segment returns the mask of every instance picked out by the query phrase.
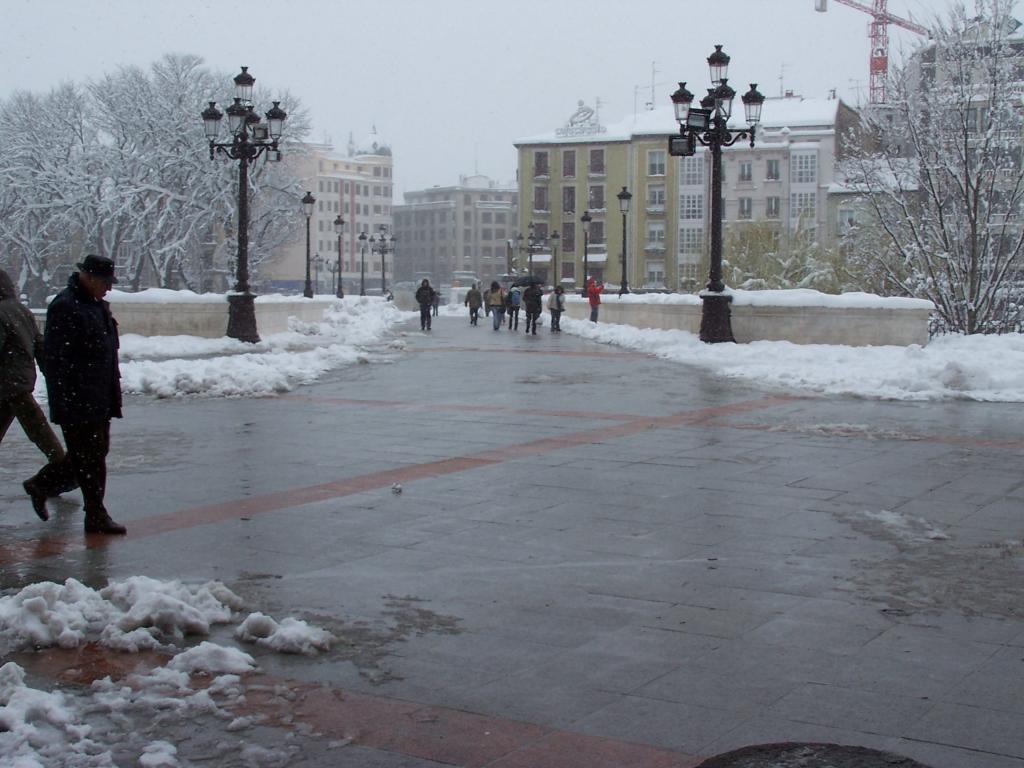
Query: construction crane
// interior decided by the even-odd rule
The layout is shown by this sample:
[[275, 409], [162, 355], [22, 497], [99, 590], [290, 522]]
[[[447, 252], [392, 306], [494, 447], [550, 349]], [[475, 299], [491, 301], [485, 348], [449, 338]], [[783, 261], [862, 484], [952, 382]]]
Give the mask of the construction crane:
[[[869, 102], [873, 104], [881, 104], [886, 102], [886, 83], [888, 72], [888, 54], [889, 46], [888, 25], [892, 24], [927, 37], [930, 33], [926, 28], [912, 21], [889, 13], [887, 8], [888, 0], [872, 0], [872, 5], [856, 0], [833, 0], [837, 3], [851, 7], [871, 15], [872, 19], [869, 29], [869, 35], [871, 42], [871, 52], [869, 70]], [[815, 11], [826, 12], [828, 0], [815, 0]]]

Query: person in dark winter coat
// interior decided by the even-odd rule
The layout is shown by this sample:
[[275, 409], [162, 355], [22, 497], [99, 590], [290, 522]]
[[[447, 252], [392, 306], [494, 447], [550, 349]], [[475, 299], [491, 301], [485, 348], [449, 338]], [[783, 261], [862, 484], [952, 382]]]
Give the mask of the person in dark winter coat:
[[67, 287], [56, 296], [48, 307], [44, 341], [44, 366], [51, 420], [61, 427], [68, 451], [62, 462], [45, 467], [34, 479], [35, 489], [44, 497], [74, 479], [80, 486], [84, 501], [85, 533], [124, 534], [127, 529], [111, 519], [104, 505], [111, 418], [122, 418], [122, 399], [118, 360], [119, 340], [117, 324], [104, 297], [116, 280], [112, 260], [89, 254], [69, 278]]
[[[0, 443], [15, 417], [27, 436], [47, 458], [49, 466], [59, 464], [65, 457], [64, 449], [48, 422], [33, 394], [36, 381], [36, 363], [43, 363], [43, 337], [30, 310], [18, 300], [14, 283], [5, 271], [0, 270]], [[36, 514], [45, 521], [49, 516], [45, 504], [46, 494], [37, 490], [34, 477], [22, 484], [32, 500]], [[78, 485], [73, 482], [68, 487], [52, 489], [52, 496]]]
[[522, 296], [526, 317], [526, 325], [525, 332], [534, 335], [537, 333], [537, 321], [541, 314], [543, 305], [543, 293], [540, 287], [536, 283], [532, 283], [527, 287]]
[[478, 315], [483, 302], [481, 294], [477, 284], [474, 284], [467, 292], [464, 303], [469, 309], [470, 317], [470, 324], [474, 326], [478, 325]]
[[421, 330], [431, 330], [431, 314], [437, 292], [430, 285], [428, 279], [424, 278], [416, 292], [415, 297], [420, 309]]

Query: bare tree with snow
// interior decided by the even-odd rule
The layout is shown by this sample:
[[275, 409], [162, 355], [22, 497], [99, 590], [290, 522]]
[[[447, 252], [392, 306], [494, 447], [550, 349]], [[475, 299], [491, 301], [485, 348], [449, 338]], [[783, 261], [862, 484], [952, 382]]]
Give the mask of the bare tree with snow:
[[939, 330], [974, 334], [1020, 330], [1024, 315], [1024, 220], [1024, 166], [1021, 153], [1024, 123], [1024, 40], [1017, 31], [1010, 0], [978, 0], [976, 15], [970, 15], [962, 4], [932, 26], [932, 40], [911, 56], [891, 84], [889, 103], [865, 112], [865, 141], [850, 142], [841, 168], [851, 188], [862, 193], [860, 202], [870, 214], [862, 226], [853, 228], [845, 243], [850, 273], [865, 288], [930, 299], [937, 307]]

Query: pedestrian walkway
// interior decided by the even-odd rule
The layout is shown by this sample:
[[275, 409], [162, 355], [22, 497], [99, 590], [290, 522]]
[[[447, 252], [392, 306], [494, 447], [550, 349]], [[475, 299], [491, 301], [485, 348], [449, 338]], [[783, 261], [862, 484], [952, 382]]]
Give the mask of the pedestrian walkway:
[[[135, 574], [192, 581], [220, 580], [247, 599], [247, 609], [306, 618], [339, 638], [330, 653], [311, 658], [260, 653], [247, 706], [268, 719], [259, 727], [229, 735], [219, 722], [162, 726], [184, 761], [231, 737], [268, 745], [290, 740], [296, 766], [689, 767], [744, 746], [790, 741], [845, 744], [904, 755], [933, 768], [1024, 768], [1024, 579], [1024, 413], [1014, 404], [876, 402], [757, 390], [695, 369], [542, 329], [535, 337], [441, 315], [425, 335], [415, 319], [400, 330], [405, 346], [385, 363], [354, 366], [284, 396], [263, 399], [153, 400], [131, 397], [113, 431], [108, 497], [111, 514], [129, 527], [125, 539], [83, 539], [77, 494], [52, 504], [52, 521], [40, 523], [19, 485], [40, 463], [34, 447], [10, 433], [0, 448], [0, 587], [75, 577], [94, 587]], [[123, 655], [92, 649], [17, 655], [35, 678], [73, 685], [126, 667]]]

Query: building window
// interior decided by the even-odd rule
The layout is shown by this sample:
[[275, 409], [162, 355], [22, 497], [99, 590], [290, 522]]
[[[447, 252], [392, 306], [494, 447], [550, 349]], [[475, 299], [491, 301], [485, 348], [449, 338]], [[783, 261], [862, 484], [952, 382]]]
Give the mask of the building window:
[[576, 175], [576, 155], [575, 150], [563, 150], [562, 157], [562, 175], [566, 178], [574, 178]]
[[776, 219], [780, 218], [780, 198], [776, 196], [766, 197], [766, 211], [765, 216], [769, 219]]
[[665, 241], [665, 222], [648, 222], [646, 229], [646, 247], [656, 249], [664, 249]]
[[647, 207], [659, 210], [663, 210], [665, 205], [666, 197], [666, 189], [664, 184], [649, 184], [647, 188]]
[[679, 229], [679, 254], [693, 257], [698, 257], [702, 254], [704, 229], [689, 227]]
[[772, 181], [776, 181], [780, 180], [780, 161], [777, 159], [768, 159], [766, 162], [766, 180]]
[[791, 193], [790, 210], [790, 217], [792, 220], [807, 219], [813, 222], [816, 217], [816, 193], [801, 193]]
[[841, 236], [845, 234], [857, 226], [857, 217], [856, 210], [852, 208], [839, 208], [837, 212], [837, 234]]
[[534, 151], [534, 176], [549, 176], [548, 151]]
[[592, 185], [589, 187], [588, 204], [588, 208], [592, 210], [604, 210], [605, 206], [604, 185]]
[[792, 183], [798, 184], [805, 183], [816, 183], [816, 169], [817, 155], [813, 153], [799, 153], [793, 155], [792, 162]]
[[703, 186], [704, 182], [704, 160], [703, 156], [694, 156], [692, 157], [681, 158], [680, 177], [680, 184], [687, 186]]
[[575, 251], [575, 234], [576, 228], [574, 223], [570, 222], [562, 224], [561, 239], [561, 247], [563, 252], [572, 253]]
[[740, 197], [738, 201], [739, 202], [738, 213], [738, 219], [744, 220], [748, 220], [752, 218], [752, 199], [749, 197]]
[[704, 196], [701, 194], [686, 194], [680, 196], [680, 218], [687, 220], [703, 220], [704, 216], [703, 209]]
[[538, 211], [549, 211], [548, 194], [547, 186], [537, 186], [533, 188], [534, 194], [533, 210]]
[[492, 223], [492, 212], [481, 212], [481, 224], [488, 224]]
[[665, 266], [663, 261], [648, 261], [646, 264], [646, 285], [653, 287], [660, 287], [664, 286], [665, 276]]
[[605, 156], [604, 149], [591, 149], [589, 155], [589, 172], [593, 175], [603, 175], [605, 172]]
[[503, 212], [497, 212], [495, 215], [495, 223], [500, 224], [506, 224], [506, 214]]
[[663, 150], [648, 150], [647, 154], [648, 176], [664, 176], [666, 172], [666, 152]]
[[562, 208], [563, 212], [570, 213], [575, 212], [576, 191], [575, 187], [563, 187], [562, 192]]
[[744, 161], [739, 163], [739, 182], [752, 182], [752, 161]]
[[678, 265], [680, 288], [688, 290], [695, 290], [698, 286], [698, 264], [694, 262], [680, 262]]
[[483, 228], [481, 231], [481, 240], [493, 240], [493, 230], [490, 228]]

